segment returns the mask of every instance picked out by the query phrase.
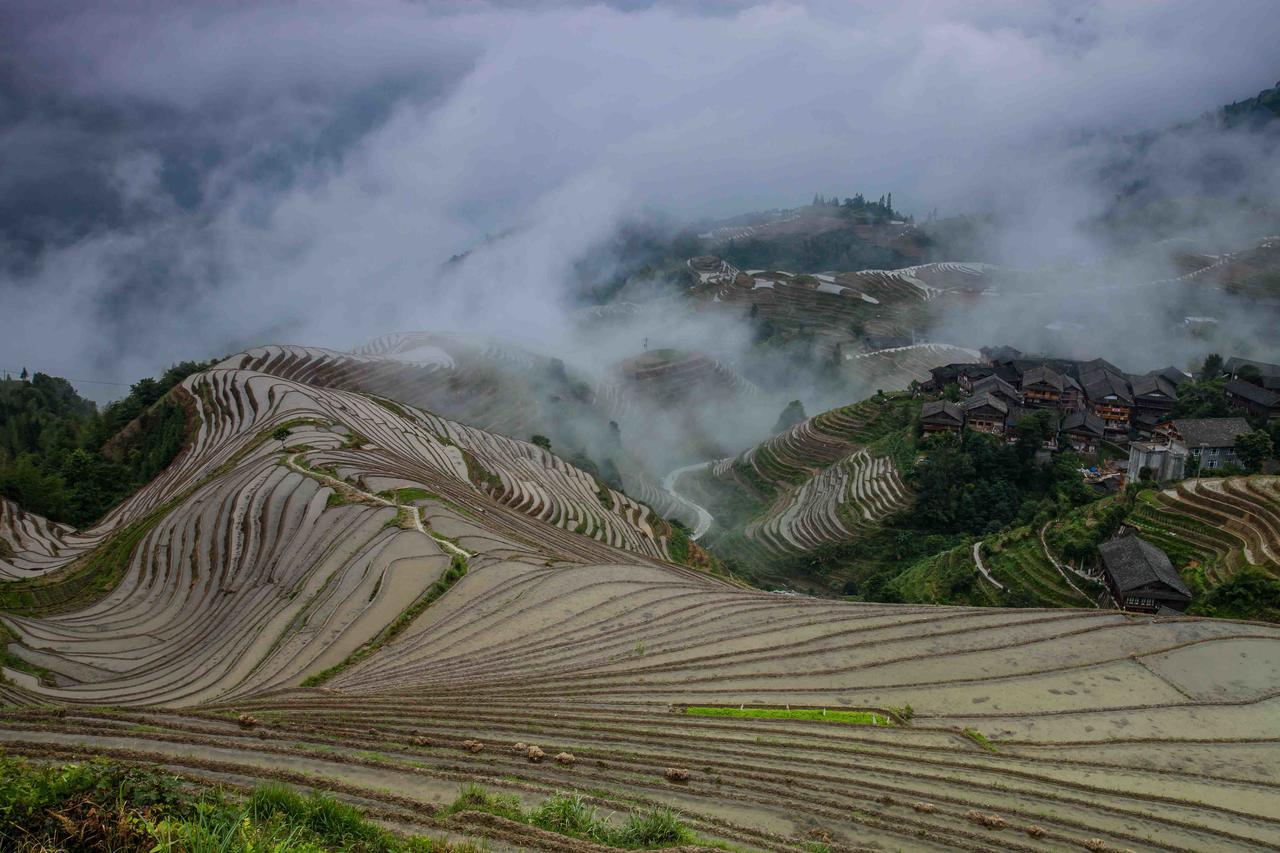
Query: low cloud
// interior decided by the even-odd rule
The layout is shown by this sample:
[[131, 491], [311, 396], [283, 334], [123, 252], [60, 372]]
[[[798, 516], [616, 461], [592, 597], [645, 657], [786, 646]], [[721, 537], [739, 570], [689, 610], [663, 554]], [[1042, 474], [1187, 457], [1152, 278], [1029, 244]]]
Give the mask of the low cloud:
[[657, 210], [684, 221], [799, 203], [813, 193], [893, 192], [896, 206], [919, 213], [994, 210], [1012, 224], [992, 250], [1025, 265], [1098, 256], [1097, 238], [1079, 225], [1099, 208], [1098, 192], [1072, 172], [1108, 153], [1113, 135], [1168, 125], [1271, 84], [1280, 24], [1264, 2], [1193, 3], [1045, 2], [937, 3], [488, 4], [408, 3], [100, 4], [57, 2], [5, 13], [6, 53], [0, 122], [0, 333], [0, 363], [88, 378], [133, 379], [181, 358], [202, 358], [269, 341], [346, 347], [389, 329], [424, 328], [497, 335], [555, 351], [567, 336], [574, 263], [638, 211]]

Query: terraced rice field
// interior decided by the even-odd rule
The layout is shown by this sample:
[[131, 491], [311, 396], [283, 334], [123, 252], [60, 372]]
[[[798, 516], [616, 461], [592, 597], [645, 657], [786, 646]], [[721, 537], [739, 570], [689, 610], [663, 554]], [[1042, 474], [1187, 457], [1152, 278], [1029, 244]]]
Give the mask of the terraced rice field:
[[996, 538], [984, 541], [981, 556], [992, 577], [1003, 586], [1006, 591], [1023, 599], [1063, 607], [1095, 607], [1103, 591], [1099, 584], [1075, 575], [1050, 552], [1033, 529], [1022, 527]]
[[1158, 492], [1143, 493], [1137, 507], [1127, 520], [1148, 539], [1168, 551], [1180, 566], [1193, 565], [1203, 570], [1207, 581], [1214, 583], [1224, 581], [1245, 564], [1260, 566], [1274, 575], [1280, 575], [1280, 478], [1271, 476], [1192, 479]]
[[[607, 811], [639, 803], [669, 804], [700, 835], [755, 850], [1265, 850], [1280, 846], [1280, 627], [1189, 618], [1157, 619], [1097, 610], [1019, 610], [845, 603], [749, 590], [665, 560], [663, 537], [641, 507], [539, 450], [399, 404], [240, 367], [235, 359], [184, 383], [200, 422], [194, 442], [162, 476], [115, 512], [102, 529], [77, 535], [4, 510], [11, 565], [44, 573], [0, 583], [4, 624], [20, 641], [9, 649], [33, 671], [4, 667], [0, 744], [15, 753], [60, 760], [99, 754], [169, 767], [193, 778], [237, 787], [265, 777], [327, 789], [396, 825], [431, 826], [462, 784], [475, 781], [534, 803], [557, 791], [577, 791]], [[596, 847], [473, 811], [452, 817], [449, 830], [491, 840], [495, 849], [592, 850]], [[79, 580], [89, 563], [119, 576], [108, 591]], [[767, 716], [689, 714], [688, 707], [783, 710]], [[811, 426], [824, 435], [838, 417]]]
[[995, 286], [1009, 271], [983, 264], [934, 263], [893, 270], [868, 270], [801, 275], [781, 270], [748, 270], [743, 273], [715, 258], [694, 259], [706, 265], [706, 270], [690, 261], [691, 274], [705, 287], [713, 306], [750, 304], [761, 320], [767, 320], [784, 329], [849, 338], [851, 328], [857, 327], [869, 335], [899, 335], [911, 328], [926, 326], [926, 304], [945, 296], [961, 297], [983, 292]]
[[958, 362], [972, 362], [980, 359], [980, 354], [974, 350], [945, 344], [921, 343], [870, 352], [846, 355], [844, 365], [874, 388], [893, 389], [908, 387], [913, 381], [923, 382], [928, 380], [932, 369], [941, 365]]
[[898, 403], [867, 401], [817, 415], [737, 455], [711, 464], [707, 473], [717, 488], [737, 491], [758, 501], [763, 510], [746, 522], [741, 532], [748, 542], [775, 554], [808, 551], [827, 543], [847, 541], [909, 503], [910, 497], [890, 457], [873, 454], [866, 446], [897, 424]]

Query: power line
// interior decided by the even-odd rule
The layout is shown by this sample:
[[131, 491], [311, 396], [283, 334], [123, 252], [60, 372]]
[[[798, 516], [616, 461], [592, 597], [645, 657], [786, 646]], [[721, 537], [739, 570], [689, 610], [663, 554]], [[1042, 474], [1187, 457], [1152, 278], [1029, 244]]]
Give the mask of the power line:
[[[58, 377], [65, 379], [70, 382], [77, 383], [97, 384], [124, 387], [131, 387], [131, 383], [125, 383], [112, 381], [100, 380], [77, 379], [68, 377]], [[10, 373], [14, 375], [19, 375], [22, 369], [0, 368], [0, 372]]]

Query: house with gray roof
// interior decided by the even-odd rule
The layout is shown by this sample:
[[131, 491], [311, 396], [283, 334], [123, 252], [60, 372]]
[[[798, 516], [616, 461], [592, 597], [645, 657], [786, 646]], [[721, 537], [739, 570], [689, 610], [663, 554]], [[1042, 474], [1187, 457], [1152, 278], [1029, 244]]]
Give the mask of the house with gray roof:
[[1244, 380], [1232, 380], [1226, 384], [1224, 390], [1227, 397], [1234, 407], [1244, 411], [1253, 416], [1270, 419], [1280, 417], [1280, 393], [1269, 390]]
[[[1178, 383], [1163, 370], [1133, 379], [1131, 387], [1135, 414], [1154, 423], [1166, 418], [1176, 405]], [[1167, 368], [1166, 371], [1177, 371], [1173, 368]]]
[[1179, 612], [1185, 611], [1193, 597], [1164, 551], [1133, 534], [1127, 534], [1099, 546], [1104, 579], [1116, 602], [1123, 610], [1153, 613], [1165, 608]]
[[1020, 406], [1022, 402], [1022, 396], [1018, 389], [1001, 377], [993, 374], [977, 381], [972, 384], [971, 392], [974, 397], [980, 397], [988, 394], [1004, 402], [1006, 406]]
[[1081, 374], [1081, 382], [1090, 410], [1103, 421], [1107, 431], [1115, 433], [1127, 433], [1130, 427], [1134, 405], [1134, 397], [1128, 380], [1124, 375], [1105, 366], [1099, 365]]
[[1255, 375], [1265, 389], [1280, 391], [1280, 365], [1237, 357], [1230, 357], [1224, 365], [1224, 372], [1232, 379], [1248, 378]]
[[1168, 433], [1187, 447], [1190, 457], [1198, 462], [1200, 471], [1211, 471], [1230, 465], [1239, 465], [1240, 461], [1236, 449], [1237, 439], [1252, 429], [1243, 417], [1230, 418], [1175, 419], [1168, 424]]
[[1005, 430], [1009, 409], [1007, 404], [989, 392], [971, 397], [963, 406], [965, 426], [976, 431], [1003, 436]]
[[1087, 409], [1083, 409], [1068, 413], [1062, 421], [1061, 430], [1073, 448], [1081, 452], [1092, 452], [1096, 450], [1099, 444], [1103, 440], [1105, 432], [1105, 425], [1102, 419]]
[[921, 422], [922, 432], [926, 435], [941, 433], [959, 433], [964, 426], [964, 417], [962, 409], [955, 403], [945, 400], [925, 402], [922, 408], [921, 415]]
[[1026, 370], [1021, 377], [1021, 390], [1026, 406], [1038, 407], [1040, 406], [1057, 408], [1061, 405], [1065, 387], [1065, 377], [1049, 366], [1042, 365]]

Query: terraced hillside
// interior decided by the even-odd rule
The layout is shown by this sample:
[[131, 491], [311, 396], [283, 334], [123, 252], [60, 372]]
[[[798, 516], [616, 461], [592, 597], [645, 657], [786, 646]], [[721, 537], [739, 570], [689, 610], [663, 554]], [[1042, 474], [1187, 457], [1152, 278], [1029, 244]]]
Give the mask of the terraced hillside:
[[843, 353], [842, 368], [869, 389], [897, 389], [909, 387], [912, 382], [924, 382], [928, 380], [932, 369], [942, 365], [960, 362], [972, 362], [980, 359], [980, 353], [976, 350], [944, 344], [920, 343], [893, 347], [862, 353]]
[[[1166, 552], [1194, 594], [1193, 611], [1215, 589], [1229, 583], [1244, 570], [1280, 579], [1280, 477], [1260, 476], [1190, 479], [1164, 489], [1143, 491], [1130, 503], [1116, 504], [1117, 497], [1078, 508], [1036, 527], [1019, 527], [922, 560], [895, 580], [894, 588], [909, 601], [1097, 607], [1113, 605], [1103, 583], [1096, 557], [1073, 560], [1068, 544], [1074, 533], [1091, 527], [1098, 516], [1117, 507], [1123, 523]], [[1246, 610], [1267, 615], [1275, 604], [1261, 601]]]
[[1208, 478], [1188, 480], [1163, 490], [1144, 492], [1128, 521], [1146, 537], [1166, 550], [1182, 570], [1203, 576], [1201, 583], [1212, 585], [1226, 581], [1246, 565], [1260, 567], [1273, 576], [1280, 577], [1280, 478], [1269, 476]]
[[[516, 349], [436, 333], [408, 332], [383, 336], [368, 343], [352, 353], [293, 346], [268, 346], [252, 349], [229, 359], [219, 366], [252, 370], [317, 386], [373, 394], [430, 410], [491, 432], [524, 439], [535, 433], [553, 433], [550, 424], [566, 415], [551, 405], [549, 398], [555, 391], [569, 405], [592, 406], [594, 393], [589, 385], [578, 390], [579, 400], [573, 398], [569, 385], [576, 380], [563, 374], [553, 374], [550, 359]], [[603, 411], [596, 418], [607, 421]]]
[[469, 520], [480, 518], [495, 543], [535, 543], [541, 560], [616, 560], [622, 547], [639, 559], [664, 558], [668, 527], [645, 508], [539, 448], [487, 433], [388, 401], [315, 387], [249, 370], [217, 368], [189, 379], [184, 386], [198, 404], [200, 426], [191, 447], [162, 476], [81, 538], [61, 537], [27, 521], [36, 534], [15, 544], [14, 567], [37, 566], [40, 575], [0, 586], [8, 626], [21, 642], [15, 653], [29, 664], [53, 673], [49, 684], [20, 672], [11, 675], [38, 696], [66, 701], [159, 703], [194, 702], [235, 691], [249, 692], [286, 684], [338, 662], [375, 637], [449, 570], [452, 558], [466, 553], [451, 541]]
[[677, 485], [709, 509], [716, 521], [709, 542], [740, 559], [766, 563], [777, 556], [808, 551], [826, 544], [851, 540], [876, 527], [880, 520], [909, 504], [911, 496], [899, 477], [894, 461], [882, 451], [873, 452], [868, 445], [908, 422], [912, 405], [908, 399], [883, 396], [816, 415], [738, 454], [686, 473]]
[[847, 339], [854, 328], [869, 335], [896, 335], [923, 324], [929, 315], [922, 306], [940, 297], [955, 298], [977, 294], [991, 288], [1006, 275], [1000, 269], [982, 264], [936, 263], [891, 270], [863, 270], [854, 272], [803, 274], [777, 270], [738, 270], [713, 257], [691, 260], [691, 276], [716, 307], [751, 306], [757, 318], [781, 328]]
[[[404, 404], [239, 367], [235, 359], [185, 381], [199, 418], [192, 444], [167, 471], [95, 529], [77, 535], [5, 509], [6, 563], [28, 574], [0, 582], [0, 619], [14, 637], [4, 656], [0, 743], [11, 752], [55, 761], [105, 754], [126, 762], [159, 763], [194, 779], [240, 788], [264, 778], [330, 790], [392, 826], [491, 840], [494, 849], [597, 850], [601, 847], [486, 810], [475, 796], [461, 812], [443, 808], [471, 781], [535, 805], [556, 792], [576, 792], [607, 814], [649, 804], [666, 805], [702, 838], [757, 850], [1264, 850], [1280, 845], [1280, 627], [1192, 618], [1157, 619], [1097, 610], [1020, 610], [847, 603], [749, 590], [665, 559], [666, 539], [644, 509], [534, 446], [485, 433]], [[828, 412], [791, 439], [821, 445], [836, 464], [861, 451], [894, 407]], [[780, 493], [809, 481], [785, 439], [750, 457]]]

